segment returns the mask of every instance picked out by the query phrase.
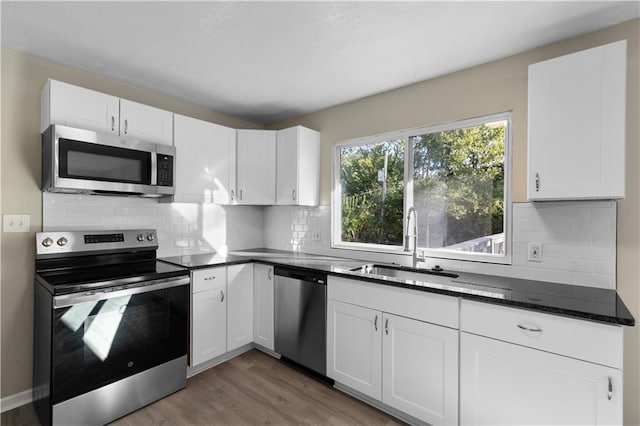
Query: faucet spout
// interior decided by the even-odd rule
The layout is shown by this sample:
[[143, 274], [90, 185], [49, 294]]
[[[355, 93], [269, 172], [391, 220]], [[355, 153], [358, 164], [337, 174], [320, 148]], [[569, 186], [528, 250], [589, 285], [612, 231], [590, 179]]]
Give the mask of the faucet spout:
[[[417, 265], [417, 239], [418, 235], [417, 216], [417, 212], [414, 206], [410, 206], [408, 210], [406, 222], [406, 232], [404, 240], [404, 251], [406, 252], [410, 251], [410, 240], [413, 240], [412, 267], [413, 265], [414, 269]], [[412, 214], [414, 219], [413, 224], [413, 234], [410, 234], [409, 228], [410, 229], [411, 218]]]

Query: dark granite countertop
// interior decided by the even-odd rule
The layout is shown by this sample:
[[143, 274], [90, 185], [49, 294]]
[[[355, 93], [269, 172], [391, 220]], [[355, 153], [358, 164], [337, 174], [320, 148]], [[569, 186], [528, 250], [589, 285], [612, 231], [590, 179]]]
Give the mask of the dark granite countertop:
[[[372, 262], [366, 261], [261, 248], [229, 252], [226, 256], [216, 253], [207, 253], [163, 258], [159, 260], [191, 269], [196, 269], [252, 262], [287, 266], [324, 272], [328, 274], [386, 285], [442, 294], [490, 303], [515, 307], [592, 321], [630, 326], [635, 325], [635, 320], [617, 293], [613, 290], [505, 277], [446, 271], [456, 277], [431, 274], [429, 270], [416, 270], [425, 274], [414, 279], [405, 279], [363, 272], [361, 267]], [[388, 265], [393, 269], [406, 272], [416, 272], [410, 268]]]

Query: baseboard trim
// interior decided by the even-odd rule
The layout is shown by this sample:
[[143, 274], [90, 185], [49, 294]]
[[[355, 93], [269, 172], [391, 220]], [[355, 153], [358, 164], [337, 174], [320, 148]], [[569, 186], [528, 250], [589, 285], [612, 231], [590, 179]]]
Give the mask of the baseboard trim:
[[33, 401], [33, 389], [29, 389], [15, 394], [0, 398], [0, 414], [13, 409], [17, 408], [30, 403]]

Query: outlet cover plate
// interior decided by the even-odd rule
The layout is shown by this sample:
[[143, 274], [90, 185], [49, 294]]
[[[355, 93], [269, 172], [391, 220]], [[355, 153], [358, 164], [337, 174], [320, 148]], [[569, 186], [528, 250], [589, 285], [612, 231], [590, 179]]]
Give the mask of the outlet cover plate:
[[541, 262], [542, 260], [542, 244], [540, 243], [529, 243], [528, 246], [528, 261], [533, 262]]

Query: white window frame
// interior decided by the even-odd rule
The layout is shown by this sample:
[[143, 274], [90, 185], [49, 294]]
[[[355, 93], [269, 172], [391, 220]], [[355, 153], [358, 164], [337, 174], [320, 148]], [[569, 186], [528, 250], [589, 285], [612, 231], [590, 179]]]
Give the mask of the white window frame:
[[411, 255], [411, 252], [405, 252], [402, 246], [394, 246], [379, 244], [352, 242], [345, 242], [341, 240], [341, 227], [342, 221], [341, 214], [342, 188], [340, 176], [340, 150], [345, 147], [372, 144], [394, 139], [405, 139], [403, 230], [403, 234], [407, 235], [406, 222], [406, 216], [408, 209], [413, 203], [413, 160], [413, 148], [409, 138], [421, 135], [475, 126], [498, 121], [506, 121], [504, 171], [505, 175], [504, 190], [504, 226], [505, 254], [473, 253], [453, 250], [439, 249], [418, 248], [418, 251], [428, 257], [435, 258], [503, 264], [511, 264], [512, 254], [512, 111], [480, 116], [447, 123], [404, 130], [353, 139], [341, 142], [335, 143], [333, 149], [333, 173], [331, 228], [331, 247], [337, 249], [353, 250], [393, 254]]

